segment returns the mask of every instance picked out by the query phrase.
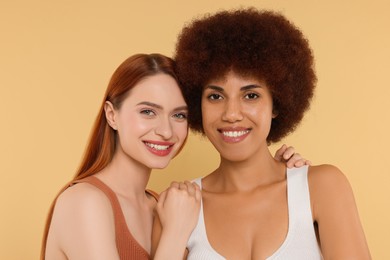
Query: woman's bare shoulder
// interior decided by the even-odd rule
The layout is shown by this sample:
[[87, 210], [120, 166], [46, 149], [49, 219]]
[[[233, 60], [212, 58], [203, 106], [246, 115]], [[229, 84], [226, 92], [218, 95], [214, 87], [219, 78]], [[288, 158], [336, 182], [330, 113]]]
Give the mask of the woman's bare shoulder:
[[323, 215], [327, 215], [327, 212], [337, 211], [345, 205], [355, 205], [352, 188], [345, 174], [337, 167], [333, 165], [325, 164], [324, 165], [312, 166], [309, 168], [308, 183], [309, 181], [310, 196], [312, 205], [313, 217], [316, 219]]
[[333, 165], [327, 164], [321, 164], [323, 165], [310, 166], [309, 169], [309, 183], [311, 186], [314, 185], [318, 188], [322, 188], [321, 187], [325, 188], [334, 187], [338, 185], [342, 186], [346, 185], [350, 186], [346, 176], [345, 175], [339, 168]]
[[116, 256], [114, 221], [114, 216], [112, 212], [112, 208], [109, 200], [103, 192], [91, 184], [85, 183], [79, 183], [70, 187], [60, 194], [56, 202], [51, 223], [49, 237], [58, 244], [58, 247], [68, 255], [84, 257], [91, 259], [102, 259], [103, 256]]
[[56, 210], [66, 210], [75, 211], [76, 208], [82, 211], [90, 212], [90, 210], [96, 210], [101, 207], [105, 207], [110, 206], [109, 200], [105, 194], [101, 190], [94, 186], [90, 184], [86, 183], [80, 183], [73, 185], [61, 193], [57, 199], [55, 207]]
[[308, 175], [313, 220], [317, 222], [321, 244], [321, 249], [325, 259], [371, 259], [369, 251], [360, 220], [352, 188], [347, 178], [341, 170], [332, 165], [321, 165], [309, 167], [309, 177]]

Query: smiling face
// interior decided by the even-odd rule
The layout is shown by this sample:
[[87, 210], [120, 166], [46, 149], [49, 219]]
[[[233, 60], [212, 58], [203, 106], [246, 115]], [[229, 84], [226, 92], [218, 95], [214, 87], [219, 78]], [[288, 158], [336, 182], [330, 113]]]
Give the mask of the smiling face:
[[173, 157], [177, 154], [186, 139], [188, 130], [187, 125], [187, 106], [181, 93], [178, 84], [171, 76], [164, 74], [159, 74], [145, 78], [130, 90], [127, 97], [118, 109], [113, 108], [112, 104], [107, 101], [106, 108], [106, 116], [111, 127], [118, 131], [117, 152], [124, 153], [129, 158], [149, 168], [165, 168]]
[[248, 159], [252, 156], [264, 149], [268, 149], [267, 140], [266, 140], [270, 130], [272, 118], [274, 119], [272, 98], [270, 92], [264, 82], [249, 77], [242, 77], [233, 72], [229, 72], [223, 78], [210, 81], [204, 88], [202, 96], [202, 114], [204, 130], [206, 135], [219, 152], [222, 158], [233, 161], [240, 161]]

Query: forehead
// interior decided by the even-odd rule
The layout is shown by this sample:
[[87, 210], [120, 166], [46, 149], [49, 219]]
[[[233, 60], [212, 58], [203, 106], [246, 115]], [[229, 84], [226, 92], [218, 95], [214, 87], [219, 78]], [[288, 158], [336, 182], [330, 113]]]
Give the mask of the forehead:
[[177, 104], [179, 103], [180, 105], [185, 104], [184, 99], [181, 92], [179, 87], [175, 79], [169, 75], [165, 74], [159, 74], [151, 76], [145, 78], [139, 82], [130, 90], [125, 102], [136, 103], [143, 101], [152, 101], [158, 103], [166, 104], [170, 103]]

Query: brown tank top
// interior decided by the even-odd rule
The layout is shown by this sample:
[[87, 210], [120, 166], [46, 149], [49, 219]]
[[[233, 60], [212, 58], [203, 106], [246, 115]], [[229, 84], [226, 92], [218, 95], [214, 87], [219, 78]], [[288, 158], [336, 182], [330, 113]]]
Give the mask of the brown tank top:
[[[150, 260], [151, 258], [149, 254], [135, 239], [132, 235], [127, 226], [124, 215], [119, 203], [118, 199], [116, 195], [107, 185], [97, 178], [92, 176], [73, 182], [73, 184], [78, 183], [88, 183], [96, 187], [105, 193], [111, 203], [114, 215], [115, 227], [116, 244], [119, 255], [121, 260]], [[151, 195], [157, 200], [158, 196], [155, 192], [147, 190], [146, 192]]]

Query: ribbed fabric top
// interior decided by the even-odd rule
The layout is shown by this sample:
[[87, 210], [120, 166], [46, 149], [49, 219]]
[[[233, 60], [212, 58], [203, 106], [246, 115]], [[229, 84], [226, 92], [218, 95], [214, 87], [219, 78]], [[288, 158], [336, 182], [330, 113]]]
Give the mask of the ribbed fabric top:
[[[119, 203], [118, 199], [116, 195], [107, 185], [97, 178], [92, 176], [76, 181], [73, 183], [88, 183], [96, 187], [106, 194], [111, 204], [113, 210], [115, 225], [116, 246], [121, 260], [147, 260], [151, 259], [149, 254], [135, 239], [132, 235], [127, 226], [124, 215]], [[157, 199], [156, 193], [150, 191], [146, 191], [151, 195]]]
[[[322, 259], [321, 253], [317, 241], [312, 218], [309, 189], [307, 177], [308, 167], [305, 166], [300, 168], [287, 169], [287, 187], [289, 223], [288, 230], [285, 240], [282, 244], [267, 260], [306, 260], [318, 260]], [[201, 207], [199, 215], [198, 223], [191, 235], [187, 245], [189, 252], [187, 260], [225, 260], [227, 259], [214, 250], [208, 240], [204, 219], [203, 210], [203, 202], [201, 202]], [[194, 181], [202, 188], [201, 177]]]

